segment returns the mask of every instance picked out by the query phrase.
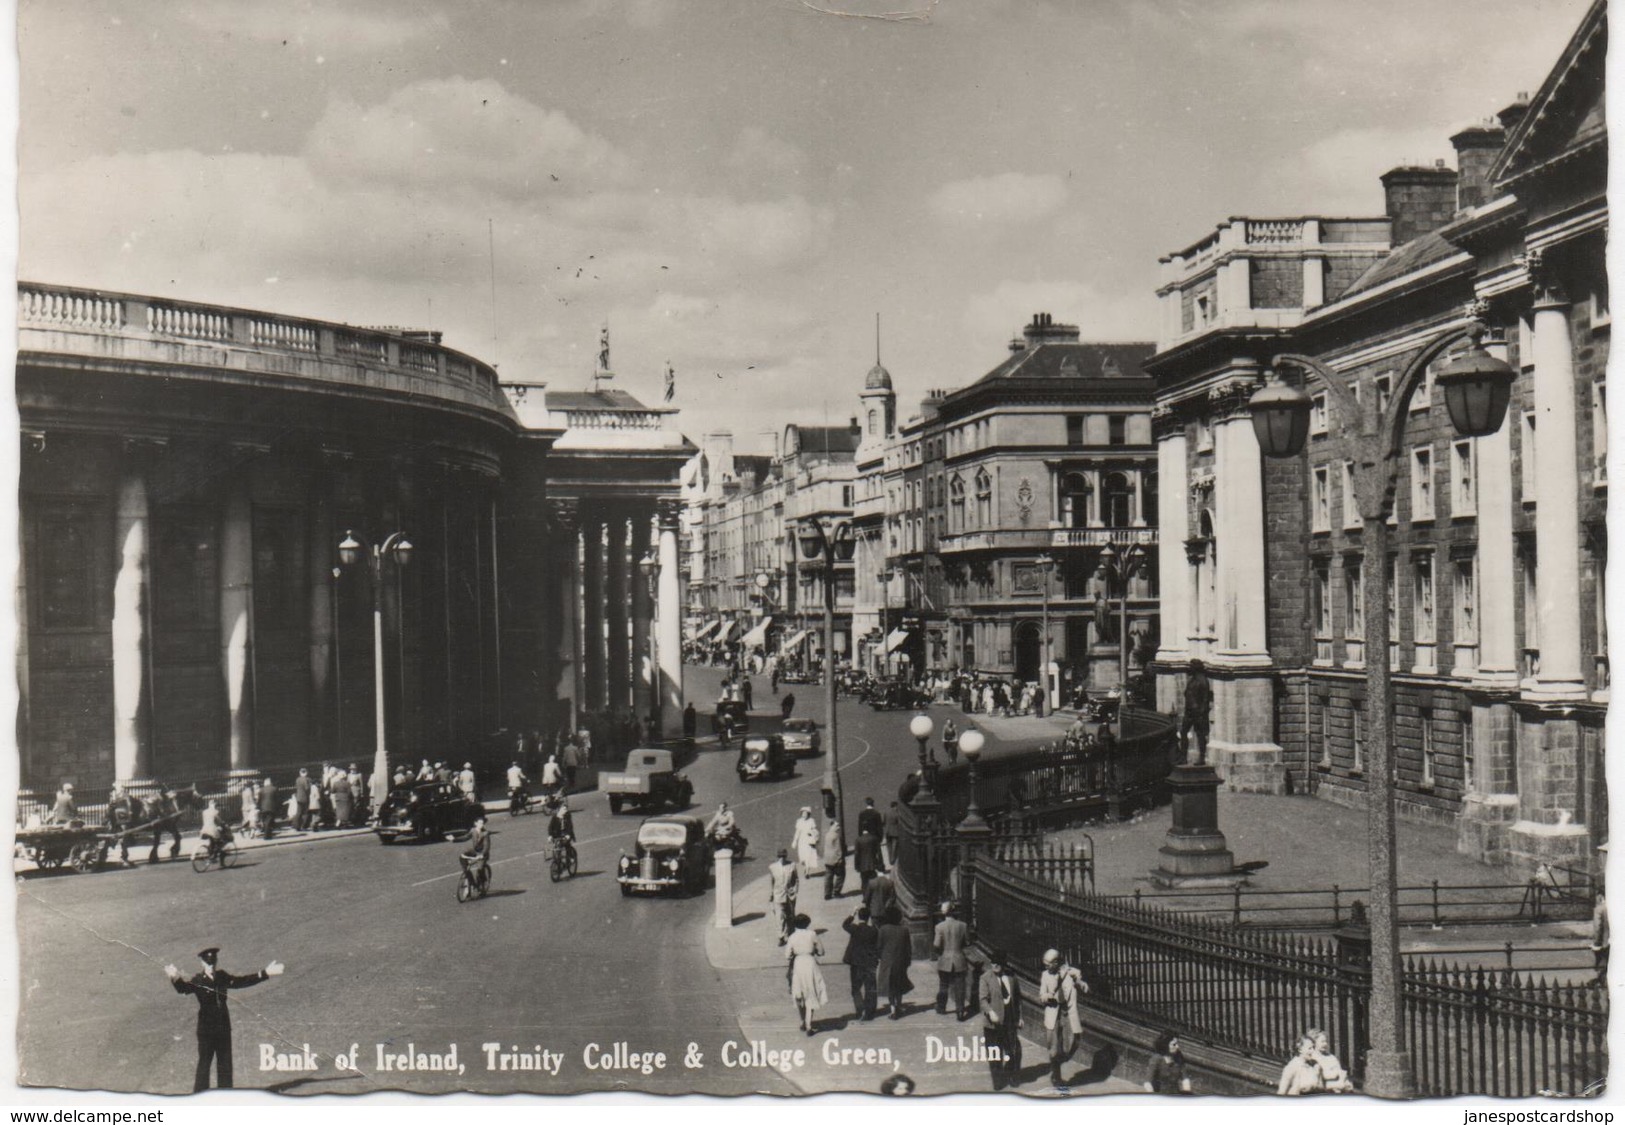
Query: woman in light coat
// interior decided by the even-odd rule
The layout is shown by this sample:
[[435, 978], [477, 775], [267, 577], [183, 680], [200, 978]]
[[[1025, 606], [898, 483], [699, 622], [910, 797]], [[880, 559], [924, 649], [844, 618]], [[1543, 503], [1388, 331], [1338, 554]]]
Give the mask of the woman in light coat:
[[823, 868], [819, 856], [820, 835], [811, 808], [803, 806], [793, 828], [790, 844], [800, 869], [799, 876], [804, 885], [810, 877], [822, 873]]
[[789, 984], [792, 997], [796, 1004], [802, 1027], [808, 1036], [814, 1035], [816, 1010], [828, 1003], [827, 987], [817, 959], [825, 952], [811, 925], [811, 919], [805, 914], [797, 914], [794, 919], [794, 928], [785, 946], [785, 955], [789, 963]]
[[1043, 971], [1040, 976], [1038, 1002], [1043, 1007], [1046, 1043], [1050, 1060], [1050, 1074], [1052, 1085], [1062, 1087], [1061, 1064], [1072, 1056], [1082, 1029], [1079, 1009], [1081, 996], [1089, 990], [1078, 971], [1054, 948], [1043, 954]]

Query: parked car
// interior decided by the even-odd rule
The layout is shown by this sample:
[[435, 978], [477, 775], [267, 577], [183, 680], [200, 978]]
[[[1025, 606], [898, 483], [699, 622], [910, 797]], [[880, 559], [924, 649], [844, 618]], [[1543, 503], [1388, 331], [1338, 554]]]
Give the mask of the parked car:
[[782, 730], [783, 746], [795, 756], [817, 756], [822, 753], [821, 736], [818, 725], [813, 719], [798, 717], [785, 720]]
[[876, 711], [899, 709], [914, 710], [928, 706], [931, 701], [929, 694], [916, 688], [904, 680], [876, 680], [871, 682], [864, 698]]
[[403, 785], [392, 790], [381, 806], [376, 832], [382, 844], [389, 845], [401, 839], [427, 841], [470, 832], [482, 806], [468, 802], [455, 786], [449, 783], [431, 781]]
[[663, 749], [640, 749], [629, 751], [624, 772], [600, 772], [598, 785], [600, 790], [607, 793], [611, 814], [619, 814], [626, 806], [634, 809], [653, 808], [669, 805], [676, 809], [686, 809], [693, 803], [693, 787], [689, 780], [676, 770], [671, 751]]
[[795, 759], [786, 747], [784, 739], [776, 735], [755, 735], [744, 738], [735, 768], [741, 782], [761, 779], [774, 780], [792, 776], [795, 771]]
[[646, 892], [701, 893], [708, 885], [714, 860], [711, 845], [701, 818], [685, 815], [666, 815], [646, 818], [637, 831], [634, 855], [622, 854], [618, 862], [617, 879], [623, 896]]

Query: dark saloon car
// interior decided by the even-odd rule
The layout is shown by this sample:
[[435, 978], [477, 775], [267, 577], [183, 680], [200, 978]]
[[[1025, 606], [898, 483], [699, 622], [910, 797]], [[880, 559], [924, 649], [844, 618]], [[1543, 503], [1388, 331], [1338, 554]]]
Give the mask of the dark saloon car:
[[621, 854], [616, 877], [624, 897], [640, 892], [687, 894], [703, 892], [709, 883], [713, 859], [712, 849], [701, 818], [685, 815], [666, 815], [646, 818], [638, 828], [634, 855]]
[[470, 831], [476, 817], [482, 813], [482, 807], [469, 801], [450, 783], [427, 781], [400, 786], [392, 790], [382, 805], [376, 830], [382, 844], [392, 844], [401, 839], [424, 841], [441, 839]]
[[782, 736], [786, 749], [797, 757], [810, 756], [817, 756], [822, 753], [821, 736], [817, 722], [810, 718], [794, 717], [783, 721]]
[[715, 724], [719, 731], [724, 723], [728, 723], [730, 730], [735, 736], [749, 730], [749, 712], [743, 700], [726, 699], [718, 701], [715, 716]]
[[795, 771], [795, 758], [786, 748], [784, 739], [777, 735], [752, 735], [743, 739], [737, 761], [736, 770], [741, 781], [766, 779], [775, 780], [792, 776]]

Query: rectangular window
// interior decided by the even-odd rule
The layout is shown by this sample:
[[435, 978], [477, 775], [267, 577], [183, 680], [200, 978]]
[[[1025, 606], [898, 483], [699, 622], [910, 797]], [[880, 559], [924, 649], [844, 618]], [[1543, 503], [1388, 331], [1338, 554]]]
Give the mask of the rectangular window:
[[1476, 558], [1454, 559], [1452, 570], [1452, 636], [1455, 655], [1453, 674], [1458, 675], [1470, 674], [1477, 666], [1478, 624], [1478, 609], [1476, 595]]
[[1392, 374], [1383, 374], [1375, 377], [1373, 382], [1376, 394], [1376, 410], [1379, 417], [1386, 411], [1392, 396]]
[[1390, 668], [1399, 667], [1401, 644], [1399, 625], [1400, 621], [1397, 585], [1397, 562], [1394, 556], [1387, 558], [1385, 571], [1387, 596]]
[[1523, 574], [1523, 586], [1524, 666], [1522, 670], [1524, 678], [1531, 679], [1539, 673], [1540, 644], [1538, 602], [1538, 571], [1536, 551], [1534, 543], [1529, 543], [1521, 554]]
[[1433, 556], [1431, 552], [1419, 552], [1413, 558], [1413, 638], [1415, 650], [1414, 671], [1431, 672], [1436, 669], [1435, 648], [1435, 616]]
[[1345, 661], [1350, 664], [1364, 664], [1364, 625], [1363, 560], [1345, 560], [1344, 573], [1345, 605], [1348, 609], [1345, 631]]
[[1463, 786], [1465, 791], [1473, 791], [1476, 781], [1475, 743], [1473, 728], [1473, 711], [1468, 707], [1460, 712], [1460, 721], [1462, 756]]
[[1451, 496], [1451, 516], [1456, 517], [1476, 516], [1476, 443], [1473, 438], [1453, 442], [1451, 460], [1452, 473]]
[[1523, 503], [1532, 504], [1536, 501], [1537, 485], [1537, 449], [1536, 418], [1534, 412], [1526, 412], [1523, 416], [1520, 453], [1520, 481]]
[[1431, 406], [1431, 395], [1433, 380], [1433, 367], [1431, 363], [1423, 372], [1421, 378], [1412, 395], [1409, 405], [1410, 410], [1417, 411], [1426, 409]]
[[1324, 391], [1311, 396], [1310, 431], [1311, 435], [1321, 435], [1328, 432], [1328, 416], [1327, 395]]
[[1213, 448], [1213, 431], [1210, 422], [1203, 417], [1196, 420], [1196, 448], [1198, 452], [1210, 452]]
[[1364, 725], [1363, 702], [1355, 701], [1351, 708], [1351, 731], [1352, 759], [1351, 772], [1355, 774], [1363, 774], [1364, 764]]
[[1314, 569], [1312, 589], [1314, 604], [1312, 608], [1314, 624], [1317, 663], [1330, 664], [1333, 660], [1332, 643], [1333, 629], [1329, 569], [1322, 566]]
[[1126, 416], [1118, 414], [1108, 416], [1108, 443], [1113, 446], [1120, 446], [1126, 444]]
[[1356, 484], [1354, 461], [1344, 461], [1342, 468], [1342, 526], [1346, 529], [1362, 527]]
[[1423, 708], [1420, 714], [1421, 743], [1422, 787], [1432, 789], [1436, 783], [1436, 770], [1433, 713], [1431, 709]]
[[842, 506], [846, 508], [851, 508], [853, 501], [853, 488], [849, 484], [842, 487]]
[[1312, 531], [1323, 532], [1330, 530], [1330, 472], [1328, 467], [1320, 466], [1313, 469], [1312, 488]]
[[1593, 331], [1609, 327], [1611, 323], [1610, 297], [1608, 280], [1605, 276], [1599, 283], [1599, 287], [1590, 294], [1590, 323]]
[[1411, 517], [1412, 521], [1425, 521], [1434, 519], [1434, 504], [1432, 458], [1432, 448], [1418, 448], [1412, 450], [1411, 463], [1412, 470]]
[[1085, 417], [1081, 415], [1069, 415], [1065, 417], [1066, 433], [1066, 443], [1070, 446], [1080, 446], [1084, 444], [1085, 424]]
[[1331, 764], [1331, 738], [1328, 699], [1324, 697], [1316, 697], [1314, 702], [1319, 712], [1319, 737], [1321, 750], [1318, 763], [1321, 769], [1329, 768]]

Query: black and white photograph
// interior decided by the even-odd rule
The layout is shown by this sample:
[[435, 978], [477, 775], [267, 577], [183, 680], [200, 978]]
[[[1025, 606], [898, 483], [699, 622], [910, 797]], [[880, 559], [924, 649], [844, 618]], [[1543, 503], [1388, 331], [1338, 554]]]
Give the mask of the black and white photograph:
[[0, 1104], [293, 1110], [379, 1121], [407, 1095], [486, 1094], [493, 1113], [657, 1094], [933, 1104], [1282, 1114], [1398, 1102], [1609, 1117], [1608, 199], [1607, 0], [15, 0], [15, 276], [13, 639], [15, 746], [0, 784], [14, 812], [14, 1034]]

